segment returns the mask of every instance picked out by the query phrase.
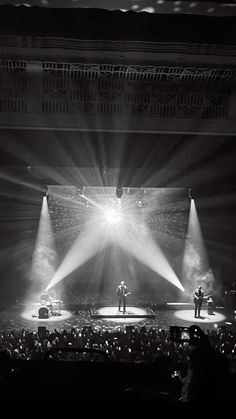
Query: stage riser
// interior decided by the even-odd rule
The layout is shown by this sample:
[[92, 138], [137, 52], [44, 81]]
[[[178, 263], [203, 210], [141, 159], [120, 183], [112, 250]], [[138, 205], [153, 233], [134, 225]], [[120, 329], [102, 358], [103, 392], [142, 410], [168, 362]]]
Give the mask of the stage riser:
[[101, 318], [101, 319], [104, 318], [125, 318], [123, 319], [132, 318], [155, 318], [155, 315], [141, 315], [143, 316], [135, 315], [97, 315], [91, 314], [91, 317], [94, 318], [98, 319]]
[[109, 306], [111, 307], [98, 307], [90, 309], [90, 314], [92, 318], [97, 319], [107, 318], [122, 319], [138, 319], [136, 318], [145, 319], [150, 318], [155, 319], [155, 314], [153, 310], [149, 307], [144, 308], [138, 307], [126, 307], [126, 311], [125, 315], [122, 311], [118, 312], [117, 306], [113, 307]]

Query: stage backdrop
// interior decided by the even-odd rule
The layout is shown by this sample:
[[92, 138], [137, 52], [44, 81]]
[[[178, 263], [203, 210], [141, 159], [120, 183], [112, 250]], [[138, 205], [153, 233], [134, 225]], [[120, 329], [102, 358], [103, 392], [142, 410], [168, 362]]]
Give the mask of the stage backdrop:
[[[120, 281], [124, 280], [132, 293], [129, 297], [129, 304], [157, 304], [178, 300], [181, 293], [179, 289], [164, 277], [165, 271], [171, 269], [181, 282], [182, 265], [184, 248], [187, 231], [190, 200], [186, 188], [121, 188], [118, 192], [116, 187], [85, 187], [81, 190], [75, 186], [65, 186], [49, 185], [48, 190], [48, 203], [51, 223], [55, 241], [56, 251], [58, 255], [58, 269], [73, 248], [73, 264], [77, 267], [71, 271], [67, 266], [64, 278], [53, 287], [53, 291], [62, 294], [64, 301], [85, 304], [116, 304], [116, 289]], [[121, 194], [121, 198], [117, 198], [117, 192]]]

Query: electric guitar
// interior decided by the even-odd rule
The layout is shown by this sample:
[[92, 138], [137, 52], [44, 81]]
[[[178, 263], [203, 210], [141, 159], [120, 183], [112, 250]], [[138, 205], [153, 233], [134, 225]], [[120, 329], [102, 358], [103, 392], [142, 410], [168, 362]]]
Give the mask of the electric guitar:
[[131, 292], [127, 292], [127, 293], [123, 295], [126, 297], [131, 294], [133, 294]]
[[193, 298], [194, 302], [194, 303], [198, 301], [204, 301], [202, 300], [207, 299], [211, 296], [210, 295], [206, 296], [199, 296], [199, 297], [195, 295], [194, 296], [194, 300]]

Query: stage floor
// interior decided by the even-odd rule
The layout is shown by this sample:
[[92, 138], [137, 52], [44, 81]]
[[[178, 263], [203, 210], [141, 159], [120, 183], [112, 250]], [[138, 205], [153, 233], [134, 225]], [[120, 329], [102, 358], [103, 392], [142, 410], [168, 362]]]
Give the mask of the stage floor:
[[[48, 330], [52, 330], [56, 329], [61, 330], [74, 328], [81, 329], [85, 326], [91, 326], [97, 329], [107, 329], [111, 330], [119, 328], [123, 329], [127, 325], [134, 325], [139, 328], [144, 326], [148, 328], [152, 327], [157, 328], [167, 329], [171, 326], [189, 326], [193, 324], [197, 324], [203, 329], [213, 329], [218, 325], [236, 329], [236, 323], [233, 313], [228, 313], [223, 309], [216, 310], [214, 315], [208, 315], [207, 310], [203, 309], [201, 313], [202, 319], [195, 319], [193, 310], [178, 308], [179, 307], [168, 309], [168, 308], [152, 311], [147, 307], [135, 307], [137, 316], [135, 313], [128, 315], [123, 315], [123, 313], [111, 317], [108, 312], [112, 309], [117, 314], [117, 307], [103, 307], [106, 315], [104, 318], [104, 312], [100, 312], [101, 316], [93, 317], [90, 310], [81, 310], [67, 307], [61, 311], [61, 316], [53, 316], [47, 319], [40, 319], [34, 316], [36, 311], [31, 307], [18, 303], [18, 304], [0, 312], [0, 331], [6, 331], [26, 329], [37, 331], [38, 326], [46, 326]], [[126, 311], [133, 312], [134, 307], [128, 307]]]

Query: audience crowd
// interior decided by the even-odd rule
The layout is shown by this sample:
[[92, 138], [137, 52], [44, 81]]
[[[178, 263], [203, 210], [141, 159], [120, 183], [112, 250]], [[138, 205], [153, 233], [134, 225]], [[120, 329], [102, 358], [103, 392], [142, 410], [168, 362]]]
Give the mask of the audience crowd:
[[[56, 329], [49, 331], [44, 328], [34, 332], [29, 330], [24, 329], [20, 331], [13, 330], [9, 333], [2, 331], [0, 334], [0, 360], [7, 359], [42, 360], [49, 349], [58, 348], [78, 348], [99, 349], [104, 351], [112, 361], [127, 361], [131, 362], [136, 361], [152, 362], [161, 356], [169, 356], [173, 362], [179, 362], [183, 363], [188, 362], [191, 350], [188, 342], [175, 342], [170, 339], [169, 330], [140, 327], [139, 329], [132, 326], [128, 326], [124, 329], [100, 329], [96, 327], [84, 326], [81, 330], [73, 328], [74, 329], [60, 331]], [[229, 360], [233, 362], [236, 358], [236, 332], [220, 327], [206, 332], [212, 347]]]

